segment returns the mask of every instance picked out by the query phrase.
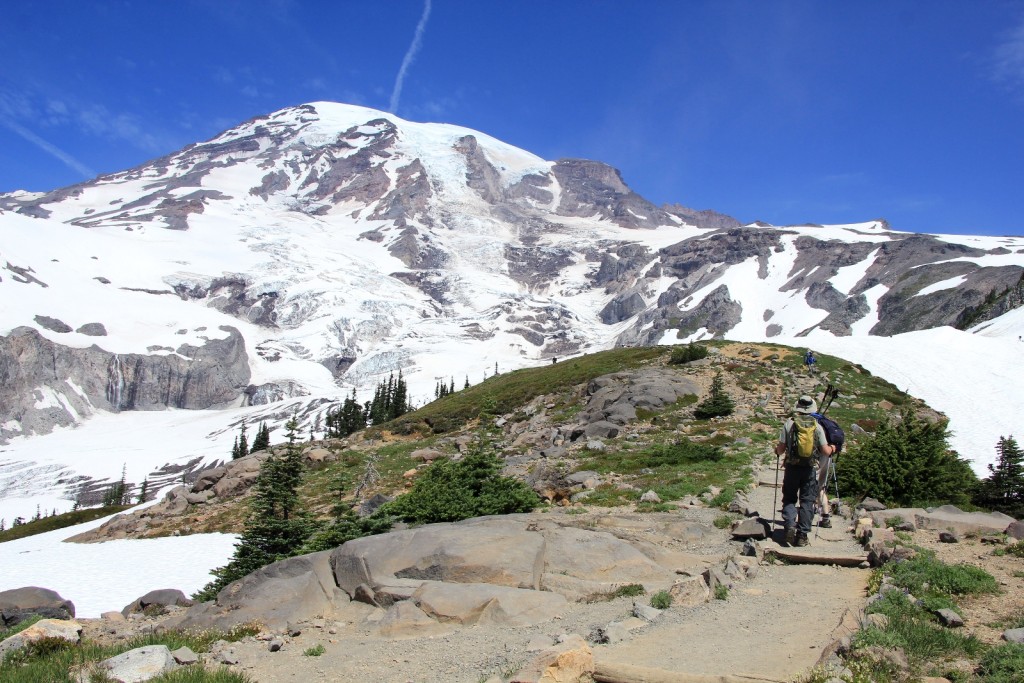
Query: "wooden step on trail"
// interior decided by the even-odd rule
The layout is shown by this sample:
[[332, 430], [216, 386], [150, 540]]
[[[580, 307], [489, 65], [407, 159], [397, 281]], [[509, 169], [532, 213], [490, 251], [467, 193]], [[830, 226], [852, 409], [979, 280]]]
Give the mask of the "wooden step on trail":
[[765, 557], [774, 556], [786, 562], [797, 564], [809, 564], [832, 565], [847, 567], [857, 567], [868, 560], [867, 552], [845, 552], [824, 546], [786, 547], [773, 544], [765, 548]]

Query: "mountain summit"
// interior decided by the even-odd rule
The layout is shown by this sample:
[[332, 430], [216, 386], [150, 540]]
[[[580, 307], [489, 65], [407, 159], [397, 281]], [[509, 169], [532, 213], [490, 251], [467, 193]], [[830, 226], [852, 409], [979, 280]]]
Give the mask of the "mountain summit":
[[286, 109], [245, 122], [211, 139], [129, 170], [47, 193], [0, 194], [0, 295], [5, 313], [0, 331], [0, 442], [71, 426], [96, 413], [252, 406], [303, 396], [307, 406], [371, 387], [392, 372], [405, 374], [413, 403], [424, 403], [439, 380], [476, 381], [489, 374], [619, 345], [674, 343], [705, 337], [757, 340], [848, 335], [887, 335], [945, 325], [965, 328], [990, 321], [1021, 305], [1024, 238], [933, 236], [895, 232], [881, 220], [842, 226], [741, 224], [725, 215], [673, 205], [658, 208], [632, 191], [614, 168], [593, 160], [548, 161], [483, 134], [453, 125], [410, 122], [377, 110], [320, 101]]

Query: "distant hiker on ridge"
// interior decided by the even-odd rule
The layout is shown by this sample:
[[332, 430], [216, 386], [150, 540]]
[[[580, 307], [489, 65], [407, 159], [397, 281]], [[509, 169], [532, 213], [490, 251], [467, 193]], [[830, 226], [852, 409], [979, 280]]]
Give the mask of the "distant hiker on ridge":
[[794, 415], [785, 421], [775, 448], [776, 456], [786, 454], [782, 493], [782, 508], [786, 544], [800, 547], [809, 545], [808, 537], [814, 513], [814, 506], [818, 496], [818, 457], [831, 455], [835, 449], [828, 444], [824, 429], [812, 415], [818, 410], [815, 399], [805, 395], [800, 397], [794, 408]]
[[815, 373], [816, 366], [817, 360], [812, 351], [808, 349], [804, 357], [804, 363], [808, 370], [811, 374]]

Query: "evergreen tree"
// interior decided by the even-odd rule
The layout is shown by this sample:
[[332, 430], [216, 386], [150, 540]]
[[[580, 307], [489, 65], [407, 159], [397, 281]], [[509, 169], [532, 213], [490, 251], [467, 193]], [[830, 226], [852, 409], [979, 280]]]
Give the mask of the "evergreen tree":
[[302, 554], [311, 553], [338, 547], [348, 541], [365, 536], [388, 532], [393, 524], [392, 517], [380, 512], [361, 518], [344, 498], [350, 486], [349, 474], [342, 472], [332, 483], [332, 490], [336, 497], [332, 512], [332, 519], [321, 529], [309, 537], [300, 552]]
[[241, 424], [240, 433], [238, 440], [238, 458], [243, 457], [249, 454], [250, 451], [247, 439], [247, 428], [246, 421], [243, 419]]
[[0, 532], [4, 531], [6, 528], [5, 523], [5, 519], [1, 518], [0, 519]]
[[148, 493], [148, 477], [146, 477], [140, 485], [140, 489], [137, 500], [137, 504], [141, 504], [146, 502], [146, 498]]
[[884, 420], [874, 433], [844, 453], [837, 471], [839, 489], [859, 499], [869, 495], [895, 507], [925, 507], [935, 504], [960, 504], [969, 502], [971, 491], [975, 489], [977, 481], [970, 464], [949, 448], [947, 423], [943, 421], [932, 423], [917, 417], [908, 409], [903, 409], [899, 421]]
[[241, 457], [239, 449], [238, 437], [235, 436], [232, 449], [232, 460], [235, 460]]
[[996, 463], [988, 465], [989, 476], [980, 483], [973, 502], [981, 506], [989, 508], [1017, 518], [1024, 516], [1024, 455], [1013, 436], [1001, 437], [996, 447], [998, 455]]
[[467, 389], [470, 387], [470, 383], [468, 377], [468, 373], [465, 377], [465, 380], [464, 384], [463, 389]]
[[253, 453], [269, 449], [270, 445], [270, 432], [265, 422], [261, 422], [255, 437], [249, 449], [249, 453]]
[[287, 444], [282, 455], [272, 455], [263, 462], [255, 483], [244, 528], [235, 547], [234, 555], [227, 565], [211, 572], [216, 578], [193, 596], [199, 600], [212, 600], [219, 591], [230, 583], [268, 564], [295, 554], [309, 535], [310, 521], [300, 513], [297, 489], [301, 481], [302, 470], [301, 449], [296, 442], [298, 431], [298, 420], [294, 416], [285, 424]]
[[716, 372], [712, 382], [708, 397], [698, 404], [694, 411], [694, 416], [698, 419], [708, 419], [714, 417], [731, 415], [734, 409], [734, 403], [725, 391], [723, 378], [720, 372]]
[[106, 492], [103, 499], [103, 507], [126, 505], [130, 499], [130, 493], [127, 486], [126, 479], [126, 465], [123, 466], [120, 480], [112, 485]]
[[38, 521], [42, 519], [41, 509], [39, 504], [37, 504], [37, 509], [34, 517], [33, 517], [32, 521]]

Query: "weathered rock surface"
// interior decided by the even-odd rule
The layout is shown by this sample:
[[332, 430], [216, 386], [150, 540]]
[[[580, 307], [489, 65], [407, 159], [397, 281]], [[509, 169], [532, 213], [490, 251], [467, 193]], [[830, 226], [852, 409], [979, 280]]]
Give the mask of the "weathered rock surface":
[[79, 643], [82, 630], [82, 626], [74, 620], [54, 619], [43, 619], [0, 642], [0, 661], [9, 653], [22, 648], [31, 643], [45, 639], [58, 639], [73, 643]]
[[109, 678], [120, 683], [140, 683], [175, 669], [179, 666], [166, 645], [151, 645], [130, 650], [102, 661], [100, 666]]
[[5, 628], [11, 627], [24, 620], [36, 615], [52, 619], [73, 619], [75, 615], [75, 607], [71, 601], [63, 598], [55, 591], [44, 588], [32, 586], [27, 586], [0, 592], [0, 627]]
[[130, 614], [143, 612], [149, 607], [158, 607], [163, 608], [171, 606], [189, 607], [195, 603], [185, 595], [180, 589], [158, 589], [149, 592], [126, 605], [121, 611], [122, 615], [126, 616]]
[[[243, 338], [235, 328], [224, 327], [225, 339], [211, 339], [201, 347], [183, 345], [173, 354], [150, 355], [134, 354], [112, 354], [95, 345], [87, 348], [74, 348], [52, 342], [31, 327], [18, 327], [0, 339], [0, 376], [5, 378], [5, 389], [0, 394], [0, 442], [15, 435], [44, 434], [59, 426], [71, 426], [81, 416], [91, 415], [96, 408], [115, 412], [125, 410], [155, 410], [169, 408], [206, 409], [237, 399], [248, 384], [250, 372]], [[61, 397], [63, 401], [41, 401], [43, 387]]]

